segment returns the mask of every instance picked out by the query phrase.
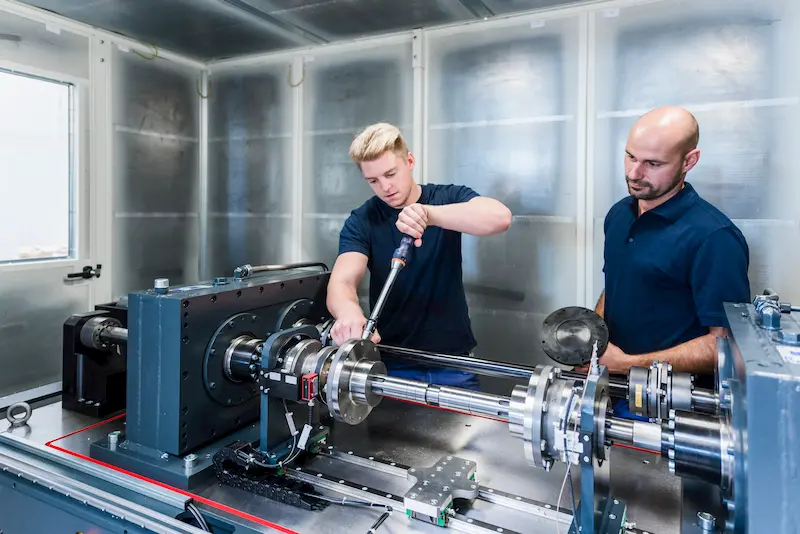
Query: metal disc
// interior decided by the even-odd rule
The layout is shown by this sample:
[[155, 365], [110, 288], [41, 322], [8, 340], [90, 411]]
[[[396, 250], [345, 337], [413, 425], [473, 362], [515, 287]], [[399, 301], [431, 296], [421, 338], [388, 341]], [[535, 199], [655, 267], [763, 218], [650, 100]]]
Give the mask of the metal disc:
[[356, 425], [362, 422], [372, 411], [373, 406], [365, 402], [360, 402], [357, 395], [350, 391], [351, 381], [353, 373], [364, 372], [356, 365], [362, 362], [380, 362], [380, 354], [372, 341], [352, 339], [343, 344], [334, 355], [331, 363], [326, 385], [326, 397], [330, 413], [335, 420], [352, 425]]
[[590, 363], [594, 341], [598, 342], [598, 355], [602, 355], [608, 343], [608, 329], [603, 319], [592, 310], [581, 307], [566, 307], [555, 311], [546, 318], [542, 327], [542, 348], [549, 357], [558, 363], [570, 366], [582, 366]]

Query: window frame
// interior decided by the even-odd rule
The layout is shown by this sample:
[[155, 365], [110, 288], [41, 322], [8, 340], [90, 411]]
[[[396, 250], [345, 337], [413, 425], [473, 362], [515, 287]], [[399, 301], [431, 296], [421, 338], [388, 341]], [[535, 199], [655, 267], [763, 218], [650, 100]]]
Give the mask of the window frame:
[[82, 238], [88, 223], [87, 213], [84, 207], [88, 208], [88, 202], [83, 206], [85, 181], [82, 174], [88, 170], [84, 167], [80, 154], [82, 147], [80, 133], [83, 126], [81, 104], [88, 87], [88, 81], [84, 79], [0, 60], [0, 73], [18, 76], [66, 86], [68, 90], [68, 161], [69, 169], [68, 180], [69, 184], [68, 203], [68, 255], [60, 257], [6, 259], [0, 258], [0, 273], [51, 268], [61, 268], [75, 266], [88, 254], [88, 250], [84, 245]]

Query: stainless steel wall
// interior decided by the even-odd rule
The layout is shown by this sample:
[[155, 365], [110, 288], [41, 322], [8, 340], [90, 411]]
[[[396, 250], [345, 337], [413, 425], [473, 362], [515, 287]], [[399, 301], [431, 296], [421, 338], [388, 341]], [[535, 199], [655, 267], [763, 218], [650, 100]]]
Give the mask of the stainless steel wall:
[[197, 281], [199, 273], [199, 133], [200, 71], [143, 54], [122, 51], [115, 47], [113, 59], [113, 213], [113, 295], [118, 297], [132, 291], [151, 287], [154, 278], [165, 277], [173, 284]]
[[356, 54], [331, 55], [323, 53], [308, 57], [294, 79], [290, 77], [291, 63], [278, 61], [265, 65], [229, 70], [211, 70], [209, 95], [209, 219], [207, 258], [209, 276], [230, 273], [236, 265], [314, 260], [326, 262], [331, 268], [337, 256], [339, 231], [346, 217], [371, 195], [371, 190], [348, 155], [350, 142], [360, 129], [373, 122], [388, 121], [401, 126], [413, 150], [411, 44], [410, 37], [403, 42], [360, 51]]
[[292, 260], [292, 197], [294, 189], [292, 178], [292, 96], [288, 78], [289, 64], [211, 74], [208, 105], [209, 114], [208, 236], [206, 277], [230, 275], [235, 267], [242, 264], [286, 263]]

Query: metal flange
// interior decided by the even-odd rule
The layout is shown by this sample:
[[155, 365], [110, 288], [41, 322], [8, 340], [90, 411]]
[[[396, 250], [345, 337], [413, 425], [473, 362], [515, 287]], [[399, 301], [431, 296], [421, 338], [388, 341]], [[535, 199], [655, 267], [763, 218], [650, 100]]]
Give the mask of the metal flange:
[[381, 401], [382, 397], [372, 394], [367, 378], [372, 374], [386, 374], [386, 367], [380, 360], [380, 355], [376, 347], [371, 341], [352, 339], [343, 344], [337, 351], [332, 359], [325, 389], [327, 402], [331, 416], [338, 421], [353, 425], [361, 423]]

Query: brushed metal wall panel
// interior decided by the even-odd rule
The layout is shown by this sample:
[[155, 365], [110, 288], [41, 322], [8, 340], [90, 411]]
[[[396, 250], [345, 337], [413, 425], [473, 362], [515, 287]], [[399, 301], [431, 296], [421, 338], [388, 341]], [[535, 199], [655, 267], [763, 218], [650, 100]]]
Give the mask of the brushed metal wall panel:
[[[359, 170], [349, 157], [349, 147], [353, 139], [362, 128], [376, 122], [389, 122], [399, 127], [413, 151], [412, 118], [413, 97], [411, 40], [400, 45], [385, 46], [360, 53], [358, 59], [347, 56], [323, 56], [306, 65], [304, 101], [305, 112], [304, 143], [303, 214], [345, 215], [372, 196], [372, 192]], [[304, 245], [306, 253], [316, 253]]]
[[161, 59], [148, 60], [133, 52], [123, 52], [114, 47], [113, 106], [114, 126], [142, 132], [176, 135], [197, 141], [199, 132], [199, 103], [198, 84], [200, 74], [198, 70]]
[[577, 152], [577, 24], [575, 18], [551, 21], [543, 28], [532, 29], [527, 25], [496, 31], [474, 32], [430, 38], [429, 132], [428, 182], [467, 184], [480, 194], [493, 197], [505, 203], [515, 215], [575, 217], [578, 204], [575, 160]]
[[235, 267], [248, 263], [252, 265], [290, 263], [292, 246], [291, 239], [291, 219], [287, 216], [211, 216], [209, 220], [208, 264], [211, 276], [232, 276]]
[[497, 310], [526, 313], [538, 312], [547, 314], [563, 306], [574, 305], [577, 298], [575, 286], [578, 265], [577, 232], [575, 224], [570, 222], [559, 223], [543, 220], [515, 218], [506, 233], [487, 237], [462, 236], [463, 277], [470, 309]]
[[89, 79], [89, 42], [87, 38], [65, 31], [58, 33], [48, 31], [45, 25], [0, 10], [0, 33], [3, 37], [0, 41], [0, 58], [21, 65], [29, 66], [51, 73], [58, 73], [85, 79]]
[[118, 181], [114, 188], [115, 208], [116, 213], [196, 213], [198, 209], [198, 143], [175, 138], [139, 135], [125, 132], [114, 132], [114, 165], [117, 175], [125, 178]]
[[118, 298], [130, 292], [150, 288], [156, 278], [168, 278], [171, 285], [190, 283], [198, 281], [199, 235], [198, 216], [194, 214], [185, 216], [115, 217], [113, 224], [114, 241], [113, 246], [114, 261], [113, 274], [113, 297]]
[[[338, 255], [339, 234], [348, 215], [307, 214], [303, 218], [302, 227], [303, 257], [311, 261], [320, 261], [326, 264], [331, 270], [334, 266]], [[369, 311], [368, 299], [369, 293], [370, 274], [368, 270], [358, 289], [358, 293], [362, 301], [362, 307], [367, 315]]]
[[209, 137], [208, 208], [211, 213], [266, 214], [290, 213], [293, 184], [291, 180], [291, 93], [286, 78], [289, 66], [281, 65], [219, 72], [212, 75], [209, 91]]
[[71, 314], [86, 311], [89, 287], [86, 283], [65, 284], [62, 278], [74, 270], [70, 267], [55, 267], [46, 270], [4, 272], [0, 279], [0, 376], [0, 397], [61, 380], [62, 336], [63, 323]]
[[290, 64], [281, 64], [237, 69], [233, 70], [214, 71], [209, 80], [209, 136], [212, 141], [223, 140], [229, 138], [256, 138], [289, 135], [292, 127], [291, 88], [288, 83]]
[[199, 265], [199, 97], [196, 84], [199, 71], [162, 60], [147, 60], [135, 54], [116, 51], [114, 57], [114, 164], [113, 279], [113, 293], [116, 298], [129, 292], [151, 287], [155, 278], [169, 278], [171, 284], [197, 282]]
[[212, 213], [258, 214], [285, 214], [291, 211], [292, 184], [290, 179], [291, 173], [291, 139], [242, 139], [230, 138], [229, 140], [213, 142], [209, 144], [209, 162], [208, 209]]

